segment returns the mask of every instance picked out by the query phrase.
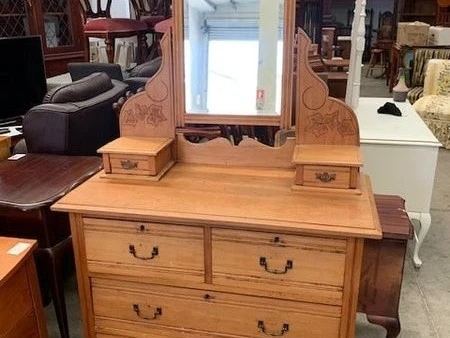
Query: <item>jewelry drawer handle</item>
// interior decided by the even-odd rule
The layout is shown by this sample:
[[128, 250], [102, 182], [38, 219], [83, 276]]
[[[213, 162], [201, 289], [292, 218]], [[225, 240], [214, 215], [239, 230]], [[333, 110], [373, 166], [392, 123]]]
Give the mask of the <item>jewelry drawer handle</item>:
[[153, 247], [151, 254], [151, 256], [147, 256], [147, 257], [137, 255], [136, 250], [134, 245], [129, 245], [129, 253], [133, 255], [135, 258], [143, 260], [150, 260], [155, 258], [159, 253], [159, 251], [158, 247]]
[[328, 183], [336, 179], [336, 175], [335, 173], [321, 172], [316, 172], [315, 175], [316, 179], [319, 179], [321, 182]]
[[147, 317], [142, 315], [138, 304], [133, 304], [133, 310], [139, 318], [146, 320], [153, 320], [162, 315], [162, 309], [161, 307], [157, 307], [153, 313], [153, 316], [151, 317]]
[[267, 335], [272, 336], [283, 336], [285, 332], [289, 331], [289, 324], [283, 324], [281, 331], [277, 333], [267, 332], [265, 326], [264, 321], [258, 321], [257, 327], [261, 330], [261, 332]]
[[120, 163], [122, 168], [126, 170], [136, 169], [138, 166], [138, 162], [134, 162], [129, 160], [121, 160], [121, 162]]
[[274, 269], [272, 270], [268, 268], [268, 264], [266, 258], [264, 257], [260, 257], [260, 261], [259, 262], [260, 266], [263, 266], [267, 272], [274, 274], [283, 274], [287, 273], [288, 270], [293, 268], [293, 261], [291, 260], [287, 260], [286, 263], [284, 270], [278, 270]]

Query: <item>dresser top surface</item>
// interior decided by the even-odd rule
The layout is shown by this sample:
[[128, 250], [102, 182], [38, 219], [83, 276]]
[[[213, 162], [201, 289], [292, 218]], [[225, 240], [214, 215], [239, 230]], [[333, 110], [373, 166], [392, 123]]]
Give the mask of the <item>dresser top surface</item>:
[[177, 163], [159, 182], [136, 180], [108, 179], [98, 174], [75, 189], [52, 206], [52, 210], [111, 217], [133, 218], [176, 223], [265, 230], [359, 237], [379, 238], [381, 233], [373, 197], [367, 178], [363, 176], [361, 182], [361, 195], [342, 192], [331, 193], [327, 192], [291, 191], [294, 181], [295, 170], [229, 167], [186, 164]]
[[0, 237], [0, 286], [17, 270], [31, 253], [35, 246], [37, 245], [35, 240], [25, 239], [12, 238], [8, 237]]

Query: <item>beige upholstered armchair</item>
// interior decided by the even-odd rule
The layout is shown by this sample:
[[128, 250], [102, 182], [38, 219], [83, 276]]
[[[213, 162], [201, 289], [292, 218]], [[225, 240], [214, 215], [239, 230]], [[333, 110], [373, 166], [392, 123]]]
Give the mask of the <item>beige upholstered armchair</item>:
[[429, 60], [425, 77], [423, 96], [416, 101], [413, 106], [414, 108], [445, 148], [450, 149], [450, 60], [432, 59]]

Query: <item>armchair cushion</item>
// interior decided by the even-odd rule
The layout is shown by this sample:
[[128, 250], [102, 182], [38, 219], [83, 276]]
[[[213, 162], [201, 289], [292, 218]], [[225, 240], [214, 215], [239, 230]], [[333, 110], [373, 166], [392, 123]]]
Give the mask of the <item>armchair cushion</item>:
[[93, 73], [93, 74], [74, 82], [52, 89], [44, 96], [43, 103], [59, 103], [83, 101], [87, 100], [104, 92], [111, 89], [113, 85], [109, 76], [104, 73]]

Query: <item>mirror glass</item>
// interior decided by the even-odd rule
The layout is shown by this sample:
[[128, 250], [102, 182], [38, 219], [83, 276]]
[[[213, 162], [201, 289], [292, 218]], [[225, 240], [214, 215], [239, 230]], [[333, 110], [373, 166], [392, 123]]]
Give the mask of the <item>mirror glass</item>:
[[184, 61], [186, 113], [191, 114], [254, 115], [280, 115], [281, 107], [282, 72], [283, 60], [283, 32], [284, 0], [184, 0]]

